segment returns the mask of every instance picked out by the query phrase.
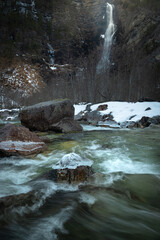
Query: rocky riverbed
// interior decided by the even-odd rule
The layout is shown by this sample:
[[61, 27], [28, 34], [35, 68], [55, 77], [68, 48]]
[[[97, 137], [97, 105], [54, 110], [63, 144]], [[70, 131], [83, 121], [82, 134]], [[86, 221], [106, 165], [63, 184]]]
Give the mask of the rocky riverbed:
[[[38, 135], [51, 139], [47, 144], [47, 151], [36, 156], [24, 157], [25, 156], [0, 158], [0, 182], [1, 186], [0, 193], [0, 239], [26, 239], [30, 240], [35, 239], [43, 239], [47, 240], [56, 239], [76, 239], [81, 240], [86, 236], [90, 239], [105, 239], [108, 237], [111, 239], [117, 237], [122, 240], [131, 238], [135, 240], [146, 239], [155, 239], [160, 237], [160, 231], [159, 227], [160, 223], [159, 206], [160, 187], [159, 180], [160, 169], [159, 160], [159, 128], [131, 129], [122, 130], [116, 129], [107, 129], [100, 131], [94, 131], [99, 128], [91, 126], [93, 130], [88, 131], [85, 125], [82, 133], [56, 133], [51, 132], [39, 133]], [[82, 170], [80, 166], [92, 166], [92, 171], [87, 171], [91, 168], [87, 167], [86, 176], [82, 179], [83, 174], [77, 175], [77, 167]], [[57, 174], [60, 174], [60, 181], [55, 181], [57, 178]], [[67, 182], [64, 181], [65, 174], [67, 174]], [[77, 177], [80, 181], [69, 181], [73, 180]], [[66, 170], [66, 166], [71, 170]]]

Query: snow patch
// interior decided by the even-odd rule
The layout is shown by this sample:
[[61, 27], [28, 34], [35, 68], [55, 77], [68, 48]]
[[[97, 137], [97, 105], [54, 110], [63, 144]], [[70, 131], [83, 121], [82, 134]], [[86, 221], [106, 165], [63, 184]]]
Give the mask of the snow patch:
[[104, 39], [105, 37], [105, 35], [103, 33], [100, 37]]
[[[100, 111], [101, 115], [111, 114], [112, 115], [114, 120], [118, 123], [121, 123], [127, 121], [135, 121], [135, 122], [139, 120], [144, 116], [149, 117], [153, 117], [159, 115], [160, 115], [160, 103], [158, 102], [139, 102], [135, 103], [127, 102], [104, 102], [106, 103], [96, 104], [91, 106], [91, 109], [92, 111], [97, 110], [98, 106], [103, 104], [107, 104], [108, 105], [108, 109], [103, 111]], [[148, 108], [150, 108], [152, 109], [148, 111], [144, 111]]]
[[8, 72], [3, 74], [2, 77], [2, 79], [4, 79], [6, 87], [7, 86], [11, 86], [16, 91], [18, 88], [18, 91], [22, 92], [22, 97], [28, 97], [32, 95], [34, 93], [39, 92], [41, 87], [42, 87], [43, 83], [39, 75], [36, 70], [37, 69], [32, 68], [32, 66], [27, 64], [23, 64], [23, 65], [20, 66], [20, 65], [15, 68], [12, 73]]
[[87, 104], [88, 103], [79, 103], [81, 104], [76, 104], [74, 105], [75, 111], [75, 115], [79, 114], [81, 112], [85, 111]]
[[56, 70], [57, 68], [53, 66], [50, 66], [51, 71], [52, 70]]
[[[15, 141], [10, 140], [8, 141], [1, 141], [0, 144], [0, 149], [6, 150], [6, 151], [10, 150], [14, 150], [16, 149], [18, 151], [28, 151], [32, 150], [30, 149], [31, 147], [33, 151], [34, 150], [35, 150], [42, 147], [45, 144], [42, 142], [31, 142]], [[29, 147], [28, 149], [26, 148]], [[34, 145], [34, 148], [33, 147]]]
[[[152, 117], [160, 115], [160, 102], [138, 102], [134, 103], [130, 102], [112, 102], [106, 102], [90, 105], [91, 111], [93, 111], [97, 110], [100, 105], [106, 105], [109, 107], [105, 110], [101, 111], [99, 111], [102, 116], [105, 115], [111, 114], [113, 116], [113, 120], [118, 123], [120, 124], [127, 121], [132, 121], [136, 122], [138, 121], [144, 116], [152, 118]], [[79, 114], [81, 112], [85, 112], [87, 104], [81, 104], [77, 105], [74, 105], [75, 109], [75, 115]], [[150, 110], [145, 110], [148, 108]]]

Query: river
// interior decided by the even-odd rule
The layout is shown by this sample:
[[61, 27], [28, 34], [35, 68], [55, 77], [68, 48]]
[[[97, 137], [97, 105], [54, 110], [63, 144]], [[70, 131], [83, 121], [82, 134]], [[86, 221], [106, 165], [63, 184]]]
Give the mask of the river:
[[[31, 206], [18, 207], [5, 213], [0, 219], [0, 240], [52, 240], [56, 239], [65, 240], [125, 240], [131, 239], [136, 240], [160, 240], [160, 145], [160, 128], [152, 128], [128, 130], [95, 130], [95, 128], [84, 126], [84, 132], [80, 133], [66, 134], [61, 134], [45, 133], [53, 141], [48, 144], [48, 150], [44, 153], [31, 158], [14, 157], [8, 158], [4, 158], [0, 160], [0, 196], [2, 197], [14, 194], [26, 193], [33, 190], [37, 193], [41, 191], [41, 197]], [[86, 184], [72, 185], [39, 180], [35, 181], [31, 181], [42, 173], [47, 171], [53, 167], [57, 167], [60, 160], [65, 157], [69, 159], [69, 164], [73, 166], [74, 159], [76, 156], [84, 162], [84, 158], [87, 163], [93, 163], [92, 167], [96, 173], [94, 179]]]

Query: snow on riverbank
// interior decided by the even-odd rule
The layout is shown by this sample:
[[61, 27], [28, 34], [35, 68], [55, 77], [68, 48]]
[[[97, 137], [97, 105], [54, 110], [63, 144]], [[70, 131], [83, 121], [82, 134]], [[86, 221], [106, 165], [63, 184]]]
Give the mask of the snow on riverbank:
[[[138, 102], [134, 103], [128, 102], [104, 102], [102, 103], [94, 104], [90, 106], [91, 111], [93, 111], [97, 110], [100, 105], [107, 105], [107, 109], [99, 112], [102, 115], [106, 115], [110, 114], [113, 116], [113, 120], [117, 122], [118, 123], [122, 123], [128, 121], [133, 121], [135, 122], [141, 119], [143, 116], [150, 117], [150, 118], [156, 116], [160, 115], [160, 102]], [[88, 104], [81, 103], [83, 104], [75, 105], [74, 104], [75, 110], [75, 115], [79, 114], [81, 112], [85, 112], [86, 107]]]
[[[119, 126], [113, 126], [113, 124], [117, 123], [121, 125], [122, 123], [127, 122], [138, 122], [141, 118], [145, 116], [146, 117], [152, 118], [156, 116], [160, 116], [160, 102], [138, 102], [134, 103], [128, 102], [119, 102], [113, 101], [115, 102], [105, 102], [96, 104], [86, 103], [75, 104], [74, 106], [75, 110], [75, 115], [79, 114], [83, 116], [86, 113], [92, 112], [96, 110], [102, 116], [104, 116], [104, 120], [105, 120], [105, 116], [110, 115], [113, 116], [113, 122], [111, 118], [110, 124], [109, 123], [108, 119], [106, 124], [103, 121], [103, 124], [97, 124], [100, 125], [105, 125], [111, 124], [113, 128], [114, 127], [121, 127]], [[0, 119], [5, 121], [12, 120], [16, 118], [17, 118], [19, 109], [0, 109]], [[106, 110], [100, 111], [98, 111], [98, 107], [102, 105], [106, 106]], [[87, 111], [86, 109], [87, 106]]]

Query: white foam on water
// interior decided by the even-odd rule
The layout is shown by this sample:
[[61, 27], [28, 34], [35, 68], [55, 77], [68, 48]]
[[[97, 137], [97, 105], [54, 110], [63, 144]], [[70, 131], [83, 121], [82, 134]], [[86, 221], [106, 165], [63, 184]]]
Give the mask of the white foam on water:
[[95, 163], [98, 167], [100, 172], [108, 175], [108, 174], [111, 176], [106, 178], [105, 183], [113, 183], [113, 181], [116, 181], [120, 179], [123, 176], [120, 174], [117, 179], [117, 175], [110, 175], [112, 173], [118, 173], [120, 172], [126, 174], [159, 174], [159, 168], [156, 164], [152, 162], [144, 161], [145, 160], [140, 158], [139, 160], [132, 159], [130, 151], [126, 145], [126, 140], [120, 137], [114, 136], [112, 138], [112, 144], [113, 144], [112, 148], [108, 148], [102, 149], [101, 145], [98, 144], [95, 140], [91, 142], [88, 145], [85, 150], [85, 154], [90, 157], [88, 158], [94, 158]]
[[52, 166], [52, 168], [57, 169], [62, 169], [66, 168], [73, 169], [77, 168], [79, 166], [91, 166], [93, 163], [93, 161], [88, 159], [84, 159], [79, 155], [73, 152], [68, 154], [67, 154], [62, 157], [62, 158], [57, 164]]
[[[28, 213], [37, 211], [41, 206], [43, 206], [47, 198], [54, 194], [57, 190], [57, 186], [55, 182], [44, 180], [40, 180], [42, 181], [37, 182], [37, 186], [34, 186], [35, 189], [37, 187], [38, 189], [41, 188], [41, 190], [37, 192], [35, 190], [35, 199], [36, 199], [32, 206], [28, 206], [28, 205], [17, 207], [12, 210], [12, 214], [20, 215], [23, 216], [24, 214], [28, 214]], [[37, 200], [36, 198], [37, 194], [39, 196], [40, 196]], [[35, 183], [32, 185], [36, 185], [36, 181]]]
[[32, 179], [32, 176], [36, 175], [35, 174], [35, 173], [32, 168], [33, 167], [28, 168], [24, 170], [15, 169], [11, 167], [10, 166], [7, 170], [7, 168], [4, 170], [0, 171], [0, 181], [8, 182], [10, 183], [17, 184], [17, 185], [25, 183]]
[[43, 166], [44, 164], [44, 166], [48, 165], [52, 167], [54, 163], [55, 165], [59, 160], [63, 158], [63, 157], [66, 153], [67, 152], [60, 150], [62, 151], [56, 150], [53, 151], [46, 155], [40, 154], [37, 156], [38, 161], [41, 160], [41, 166]]
[[101, 148], [101, 145], [97, 143], [97, 140], [93, 140], [95, 141], [92, 141], [89, 147], [90, 150], [97, 150], [100, 146]]
[[[146, 163], [139, 161], [132, 160], [128, 155], [128, 153], [123, 152], [120, 148], [116, 148], [116, 149], [107, 150], [103, 151], [103, 162], [99, 164], [103, 170], [101, 171], [106, 174], [116, 172], [121, 172], [131, 174], [159, 174], [158, 171], [156, 164], [148, 163]], [[101, 150], [99, 154], [102, 155]]]
[[[101, 131], [116, 131], [117, 129], [117, 128], [107, 127], [94, 126], [85, 124], [81, 124], [81, 125], [83, 129], [83, 131], [96, 131], [94, 130]], [[122, 131], [126, 130], [129, 131], [129, 129], [118, 129], [120, 131], [124, 130]]]
[[[1, 185], [0, 192], [0, 197], [2, 197], [14, 194], [26, 193], [30, 191], [31, 189], [29, 182], [37, 176], [37, 172], [44, 167], [46, 168], [46, 166], [51, 167], [53, 166], [53, 163], [57, 168], [61, 167], [61, 168], [65, 167], [65, 162], [63, 162], [63, 167], [59, 165], [59, 167], [55, 164], [59, 161], [61, 161], [64, 156], [66, 156], [64, 151], [54, 151], [49, 154], [45, 156], [41, 154], [37, 155], [37, 157], [33, 159], [27, 158], [18, 158], [14, 157], [6, 158], [1, 159], [0, 164], [0, 181]], [[77, 159], [76, 163], [72, 162], [71, 160], [73, 160], [73, 156], [72, 153], [70, 159], [71, 163], [70, 162], [71, 168], [76, 168], [76, 166], [83, 164], [90, 163], [89, 161], [83, 162], [83, 159], [78, 155], [73, 155], [78, 158]], [[58, 188], [64, 191], [68, 188], [68, 191], [72, 191], [77, 190], [77, 187], [72, 187], [71, 185], [67, 187], [63, 184], [57, 184]]]
[[34, 240], [57, 240], [58, 238], [57, 233], [56, 235], [56, 230], [60, 230], [63, 233], [67, 233], [67, 232], [64, 227], [64, 223], [69, 219], [72, 213], [73, 207], [74, 206], [67, 206], [67, 207], [62, 209], [59, 213], [53, 216], [48, 217], [40, 219], [39, 218], [39, 222], [33, 225], [34, 226], [29, 229], [29, 234], [27, 238], [27, 239]]
[[4, 197], [12, 195], [26, 193], [32, 190], [32, 188], [30, 186], [26, 185], [18, 185], [10, 184], [6, 182], [1, 181], [0, 196], [0, 197]]
[[92, 205], [96, 202], [96, 198], [93, 196], [89, 194], [85, 193], [81, 192], [83, 193], [80, 193], [80, 195], [79, 199], [80, 203], [85, 203], [89, 205]]

